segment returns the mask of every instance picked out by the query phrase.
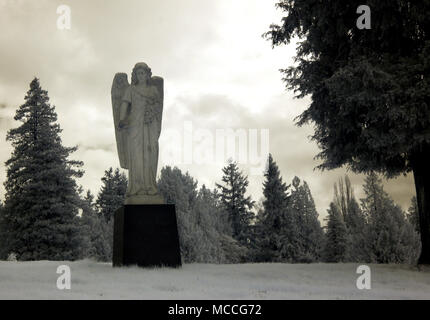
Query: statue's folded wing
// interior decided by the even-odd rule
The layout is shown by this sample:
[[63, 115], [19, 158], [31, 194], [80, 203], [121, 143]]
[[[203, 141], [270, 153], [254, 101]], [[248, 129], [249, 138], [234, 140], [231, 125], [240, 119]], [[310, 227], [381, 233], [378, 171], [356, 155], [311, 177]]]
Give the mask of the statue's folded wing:
[[161, 127], [163, 110], [164, 96], [164, 82], [163, 78], [157, 76], [153, 76], [152, 78], [151, 76], [151, 84], [158, 88], [159, 95], [160, 93], [159, 111], [158, 115], [157, 120], [159, 123], [160, 133], [161, 131]]
[[128, 164], [127, 139], [127, 134], [126, 129], [119, 129], [120, 113], [120, 109], [122, 104], [122, 100], [125, 92], [129, 85], [126, 73], [117, 73], [114, 77], [111, 92], [112, 103], [115, 131], [117, 150], [120, 162], [120, 166], [125, 169], [128, 169]]

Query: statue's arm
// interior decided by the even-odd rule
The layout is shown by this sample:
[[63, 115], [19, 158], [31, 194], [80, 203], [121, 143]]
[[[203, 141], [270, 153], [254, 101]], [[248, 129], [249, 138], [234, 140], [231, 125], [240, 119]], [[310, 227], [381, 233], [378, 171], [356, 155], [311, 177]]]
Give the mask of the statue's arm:
[[163, 78], [157, 76], [153, 76], [155, 77], [152, 77], [152, 83], [155, 85], [157, 93], [157, 103], [159, 107], [159, 113], [157, 118], [157, 122], [158, 136], [159, 137], [161, 133], [162, 121], [164, 98], [164, 82]]
[[161, 119], [162, 121], [161, 117], [162, 118], [160, 114], [160, 118], [159, 120], [157, 119], [158, 128], [157, 126], [158, 132], [158, 137], [160, 137], [161, 131], [161, 121], [162, 123]]
[[158, 94], [157, 97], [158, 99], [157, 104], [159, 108], [159, 110], [158, 114], [156, 118], [157, 127], [158, 131], [158, 137], [160, 137], [161, 131], [162, 122], [163, 104], [163, 97]]
[[128, 126], [129, 124], [129, 111], [128, 113], [129, 105], [130, 105], [128, 102], [124, 101], [121, 104], [120, 109], [120, 113], [119, 128], [121, 129]]
[[122, 128], [128, 125], [129, 123], [129, 108], [131, 104], [131, 93], [129, 88], [127, 88], [127, 89], [122, 100], [120, 107], [120, 116], [119, 127]]
[[128, 108], [130, 104], [130, 103], [126, 101], [122, 101], [120, 108], [120, 121], [122, 121], [127, 120], [129, 115]]

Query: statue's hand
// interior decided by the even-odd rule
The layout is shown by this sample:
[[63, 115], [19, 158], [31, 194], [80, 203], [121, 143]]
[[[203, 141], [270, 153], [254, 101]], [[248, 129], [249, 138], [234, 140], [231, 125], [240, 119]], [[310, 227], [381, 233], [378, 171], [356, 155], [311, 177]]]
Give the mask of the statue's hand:
[[118, 125], [119, 129], [121, 129], [125, 128], [129, 125], [129, 121], [127, 120], [120, 120]]

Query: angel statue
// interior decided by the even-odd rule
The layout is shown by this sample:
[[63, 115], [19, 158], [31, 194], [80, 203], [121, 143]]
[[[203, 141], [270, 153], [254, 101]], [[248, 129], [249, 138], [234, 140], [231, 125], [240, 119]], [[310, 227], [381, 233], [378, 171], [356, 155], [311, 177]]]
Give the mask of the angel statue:
[[135, 65], [132, 72], [131, 85], [128, 84], [127, 73], [118, 73], [114, 76], [111, 93], [117, 148], [121, 168], [128, 169], [129, 177], [128, 186], [125, 200], [125, 204], [161, 204], [166, 203], [156, 187], [156, 178], [159, 148], [158, 140], [161, 132], [161, 126], [163, 106], [163, 78], [154, 76], [147, 64], [142, 62]]

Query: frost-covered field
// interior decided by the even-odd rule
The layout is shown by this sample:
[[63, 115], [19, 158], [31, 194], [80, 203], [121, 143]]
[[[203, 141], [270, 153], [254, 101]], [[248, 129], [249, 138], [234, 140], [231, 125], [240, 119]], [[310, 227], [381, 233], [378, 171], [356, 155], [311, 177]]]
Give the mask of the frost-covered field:
[[[142, 269], [134, 267], [122, 268], [112, 268], [110, 264], [98, 263], [86, 260], [75, 262], [54, 262], [50, 261], [30, 262], [0, 262], [0, 299], [430, 299], [430, 270], [420, 271], [413, 267], [398, 265], [370, 265], [372, 289], [368, 290], [358, 290], [356, 286], [357, 275], [356, 270], [358, 264], [283, 264], [279, 263], [267, 264], [220, 265], [206, 264], [187, 264], [179, 269], [158, 268], [154, 269]], [[57, 267], [63, 263], [71, 267], [71, 290], [57, 290]]]

